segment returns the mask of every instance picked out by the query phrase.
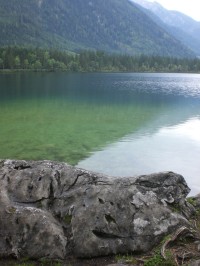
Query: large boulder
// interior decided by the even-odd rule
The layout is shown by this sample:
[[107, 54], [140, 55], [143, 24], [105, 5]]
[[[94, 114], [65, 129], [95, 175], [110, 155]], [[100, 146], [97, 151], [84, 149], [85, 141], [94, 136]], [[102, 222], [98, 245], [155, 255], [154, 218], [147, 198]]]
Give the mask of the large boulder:
[[159, 242], [162, 238], [182, 225], [187, 225], [192, 209], [191, 205], [186, 202], [185, 198], [190, 191], [183, 177], [172, 172], [161, 173], [136, 177], [116, 178], [109, 177], [73, 167], [66, 164], [49, 161], [25, 161], [4, 160], [0, 162], [0, 256], [6, 256], [27, 257], [36, 259], [44, 257], [65, 259], [69, 254], [78, 257], [90, 257], [120, 253], [137, 252], [146, 252]]

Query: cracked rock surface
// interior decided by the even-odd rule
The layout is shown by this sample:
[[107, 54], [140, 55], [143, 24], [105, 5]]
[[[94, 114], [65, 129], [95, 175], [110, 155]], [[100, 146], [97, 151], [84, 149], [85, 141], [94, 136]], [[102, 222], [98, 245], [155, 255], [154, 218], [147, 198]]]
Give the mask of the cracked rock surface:
[[26, 161], [0, 160], [0, 256], [27, 257], [37, 259], [44, 257], [63, 259], [70, 255], [78, 257], [93, 257], [121, 253], [138, 252], [145, 252], [149, 250], [171, 232], [181, 226], [186, 224], [193, 208], [184, 200], [190, 191], [183, 177], [172, 172], [161, 173], [136, 177], [116, 178], [109, 177], [73, 167], [66, 164], [49, 161]]

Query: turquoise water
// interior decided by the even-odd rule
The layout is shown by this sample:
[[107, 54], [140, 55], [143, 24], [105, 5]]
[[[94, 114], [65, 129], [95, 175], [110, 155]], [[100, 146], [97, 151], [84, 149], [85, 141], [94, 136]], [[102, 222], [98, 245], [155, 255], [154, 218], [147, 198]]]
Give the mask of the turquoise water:
[[186, 74], [90, 74], [40, 73], [17, 73], [13, 74], [0, 74], [0, 158], [33, 159], [48, 159], [62, 161], [81, 167], [115, 176], [122, 175], [137, 175], [160, 171], [175, 171], [184, 175], [193, 193], [200, 192], [200, 180], [199, 176], [200, 166], [200, 75]]

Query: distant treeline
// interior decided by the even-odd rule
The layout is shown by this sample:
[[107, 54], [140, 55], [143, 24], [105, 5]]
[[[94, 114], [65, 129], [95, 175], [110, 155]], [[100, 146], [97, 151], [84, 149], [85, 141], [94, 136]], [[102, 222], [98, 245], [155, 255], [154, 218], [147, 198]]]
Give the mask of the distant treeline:
[[110, 54], [100, 51], [83, 51], [78, 54], [69, 53], [64, 51], [50, 50], [35, 48], [7, 47], [2, 47], [0, 50], [0, 69], [4, 69], [33, 70], [38, 71], [42, 70], [55, 71], [88, 72], [164, 72], [200, 72], [200, 59], [185, 59], [155, 56], [147, 56], [143, 55], [137, 56]]

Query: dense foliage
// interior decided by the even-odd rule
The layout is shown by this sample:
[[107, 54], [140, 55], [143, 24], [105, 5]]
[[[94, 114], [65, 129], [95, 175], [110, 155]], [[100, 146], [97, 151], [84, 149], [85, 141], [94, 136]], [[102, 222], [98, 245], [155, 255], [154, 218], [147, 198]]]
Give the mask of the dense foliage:
[[34, 48], [30, 49], [17, 47], [8, 47], [4, 48], [0, 48], [0, 69], [14, 69], [47, 70], [52, 71], [59, 70], [76, 72], [81, 71], [91, 72], [106, 71], [112, 72], [116, 71], [125, 72], [156, 72], [160, 71], [165, 72], [200, 72], [200, 59], [185, 59], [155, 56], [147, 56], [143, 55], [139, 56], [132, 56], [126, 55], [110, 54], [100, 51], [95, 52], [91, 51], [83, 51], [78, 54], [70, 54], [66, 52], [54, 50], [49, 50]]
[[192, 57], [193, 53], [163, 29], [141, 10], [128, 0], [50, 0], [46, 1], [42, 0], [8, 0], [10, 1], [0, 0], [0, 45], [39, 46], [45, 48], [50, 48], [74, 51], [79, 51], [83, 49], [92, 49], [115, 53], [124, 53], [134, 55], [144, 54], [149, 55], [155, 54], [163, 56]]

